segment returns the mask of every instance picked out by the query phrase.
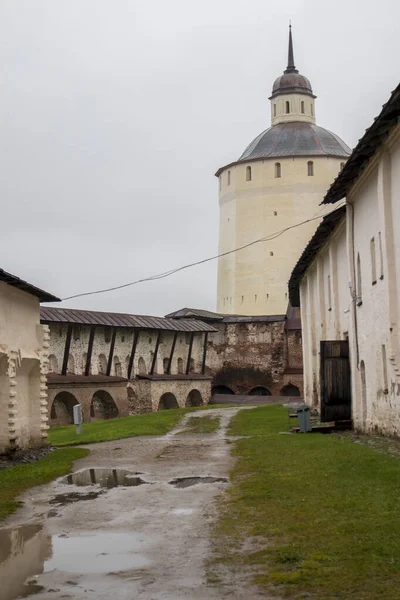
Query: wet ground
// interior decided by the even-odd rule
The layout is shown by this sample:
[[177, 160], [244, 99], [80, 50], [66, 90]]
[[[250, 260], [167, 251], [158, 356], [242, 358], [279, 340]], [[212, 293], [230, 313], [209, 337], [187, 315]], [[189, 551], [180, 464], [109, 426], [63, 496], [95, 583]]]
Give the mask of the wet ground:
[[[210, 527], [216, 517], [214, 498], [224, 492], [229, 484], [228, 475], [232, 462], [226, 437], [226, 429], [231, 417], [241, 408], [227, 408], [193, 413], [184, 418], [179, 427], [165, 436], [134, 438], [89, 445], [91, 455], [75, 463], [74, 474], [29, 491], [23, 496], [24, 506], [0, 529], [0, 562], [1, 600], [11, 600], [33, 594], [36, 600], [74, 599], [157, 600], [209, 600], [229, 597], [233, 600], [258, 598], [257, 592], [250, 589], [245, 575], [226, 573], [226, 582], [216, 588], [208, 582], [205, 563], [211, 556]], [[221, 427], [215, 434], [181, 434], [187, 419], [194, 416], [202, 417], [208, 414], [221, 417]]]

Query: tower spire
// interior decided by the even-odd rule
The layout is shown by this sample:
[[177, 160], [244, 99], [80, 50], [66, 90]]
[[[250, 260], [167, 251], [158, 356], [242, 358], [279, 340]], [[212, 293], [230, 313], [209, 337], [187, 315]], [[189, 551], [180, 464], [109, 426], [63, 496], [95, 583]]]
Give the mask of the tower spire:
[[295, 72], [299, 72], [296, 69], [294, 62], [293, 42], [292, 37], [292, 29], [291, 22], [289, 22], [289, 36], [288, 57], [288, 64], [285, 73]]

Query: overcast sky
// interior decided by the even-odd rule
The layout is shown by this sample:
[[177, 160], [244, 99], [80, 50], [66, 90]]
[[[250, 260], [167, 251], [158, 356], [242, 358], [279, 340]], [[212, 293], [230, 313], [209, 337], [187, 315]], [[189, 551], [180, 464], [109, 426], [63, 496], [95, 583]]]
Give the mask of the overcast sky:
[[[216, 254], [218, 246], [218, 215], [217, 168], [237, 158], [252, 139], [270, 125], [268, 97], [274, 80], [286, 67], [288, 20], [292, 19], [296, 67], [310, 79], [316, 96], [317, 123], [335, 132], [353, 147], [399, 82], [400, 39], [398, 32], [400, 5], [397, 0], [279, 0], [33, 0], [0, 0], [1, 103], [0, 170], [0, 266], [61, 297], [132, 281]], [[62, 305], [69, 307], [161, 315], [184, 306], [216, 308], [216, 262], [185, 271], [162, 281], [141, 284], [117, 292], [73, 300]]]

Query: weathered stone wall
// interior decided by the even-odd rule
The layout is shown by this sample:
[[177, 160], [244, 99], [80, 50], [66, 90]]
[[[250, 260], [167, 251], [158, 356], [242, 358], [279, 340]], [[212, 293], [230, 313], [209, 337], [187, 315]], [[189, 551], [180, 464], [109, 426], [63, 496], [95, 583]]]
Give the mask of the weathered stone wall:
[[[157, 411], [163, 409], [162, 402], [163, 398], [166, 394], [170, 394], [175, 398], [177, 406], [175, 407], [184, 408], [189, 406], [206, 405], [210, 401], [211, 395], [211, 378], [204, 378], [200, 379], [164, 380], [153, 380], [141, 379], [137, 380], [132, 384], [136, 397], [146, 399], [148, 411]], [[195, 391], [199, 392], [196, 394], [192, 393]], [[132, 407], [134, 412], [135, 404]]]
[[48, 415], [51, 426], [71, 424], [73, 421], [73, 405], [81, 403], [84, 420], [86, 422], [107, 418], [114, 418], [120, 416], [126, 416], [130, 415], [127, 391], [127, 383], [123, 381], [115, 383], [111, 381], [102, 383], [93, 382], [83, 383], [75, 383], [71, 382], [65, 383], [51, 383], [51, 380], [48, 385]]
[[[226, 387], [238, 394], [248, 394], [258, 387], [264, 387], [273, 395], [280, 395], [283, 387], [289, 384], [297, 386], [302, 396], [303, 390], [301, 370], [302, 366], [301, 330], [286, 330], [284, 320], [271, 322], [229, 323], [213, 323], [219, 332], [209, 334], [206, 373], [213, 377], [213, 387], [222, 386]], [[300, 372], [290, 373], [293, 368]]]
[[[68, 373], [84, 374], [89, 341], [90, 328], [86, 326], [74, 326], [70, 349], [70, 359], [68, 363]], [[149, 374], [157, 340], [157, 331], [151, 330], [144, 330], [140, 332], [136, 349], [132, 373], [132, 377], [141, 374]], [[110, 375], [127, 377], [127, 370], [133, 342], [133, 329], [121, 329], [117, 331], [112, 366]], [[91, 374], [105, 374], [105, 366], [108, 360], [110, 349], [112, 332], [111, 328], [105, 328], [99, 325], [96, 329], [94, 340], [91, 365]], [[63, 324], [50, 325], [50, 366], [55, 364], [56, 372], [60, 373], [62, 367], [67, 329], [67, 325]], [[189, 349], [190, 333], [178, 333], [173, 360], [171, 374], [185, 373]], [[155, 372], [161, 374], [165, 372], [165, 364], [169, 358], [174, 336], [173, 332], [166, 331], [161, 333], [161, 341], [159, 347]], [[195, 332], [192, 350], [192, 358], [195, 366], [197, 366], [196, 372], [200, 372], [204, 334]]]

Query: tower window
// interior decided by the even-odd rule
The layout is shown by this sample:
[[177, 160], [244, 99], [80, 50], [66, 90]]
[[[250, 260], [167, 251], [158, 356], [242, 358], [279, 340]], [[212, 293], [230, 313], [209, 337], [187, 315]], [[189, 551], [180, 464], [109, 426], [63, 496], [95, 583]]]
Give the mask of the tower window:
[[309, 176], [313, 176], [314, 174], [314, 165], [313, 161], [308, 161], [307, 166], [308, 177]]
[[285, 104], [286, 109], [286, 113], [289, 114], [290, 112], [290, 105], [289, 101], [286, 101]]
[[246, 169], [246, 181], [251, 181], [252, 179], [252, 175], [251, 166], [247, 166]]
[[227, 185], [229, 186], [231, 183], [231, 174], [230, 170], [228, 170], [227, 177]]
[[275, 102], [273, 106], [274, 118], [276, 115], [276, 103]]
[[275, 176], [276, 178], [280, 178], [281, 176], [281, 163], [275, 163]]
[[301, 113], [304, 114], [305, 110], [304, 101], [301, 101]]
[[314, 116], [313, 104], [312, 103], [310, 109], [311, 107], [311, 116]]

